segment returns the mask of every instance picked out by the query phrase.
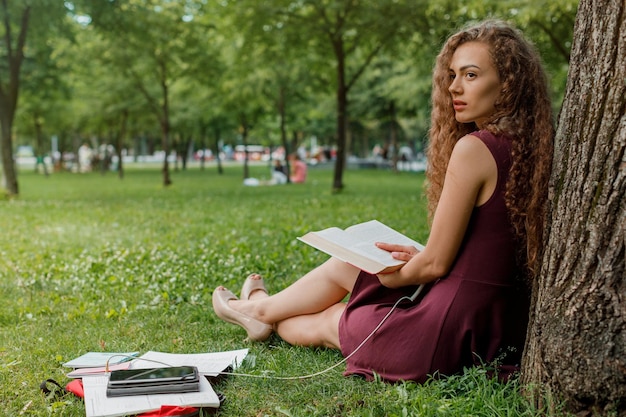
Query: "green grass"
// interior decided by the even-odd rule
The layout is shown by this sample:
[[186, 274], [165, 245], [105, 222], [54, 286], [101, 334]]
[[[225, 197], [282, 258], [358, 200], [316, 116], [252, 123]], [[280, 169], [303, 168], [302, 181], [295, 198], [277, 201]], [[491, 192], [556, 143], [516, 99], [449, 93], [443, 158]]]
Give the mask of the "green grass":
[[[337, 351], [290, 347], [274, 335], [267, 343], [246, 343], [242, 329], [219, 321], [211, 309], [211, 294], [216, 285], [225, 285], [238, 291], [244, 277], [253, 271], [263, 274], [271, 292], [281, 289], [324, 260], [326, 256], [294, 239], [309, 230], [350, 224], [376, 218], [423, 242], [428, 237], [421, 174], [380, 171], [348, 171], [345, 175], [345, 192], [331, 195], [332, 169], [311, 169], [308, 184], [271, 187], [242, 187], [242, 168], [232, 166], [220, 177], [214, 167], [172, 172], [173, 185], [163, 189], [159, 169], [128, 169], [122, 181], [113, 173], [35, 175], [29, 171], [20, 171], [20, 198], [0, 201], [0, 291], [3, 301], [0, 305], [0, 414], [8, 416], [84, 416], [83, 401], [71, 396], [48, 398], [39, 393], [38, 384], [48, 377], [67, 383], [62, 363], [87, 351], [157, 351], [191, 353], [247, 348], [251, 349], [245, 372], [285, 376], [308, 374], [328, 367], [342, 359]], [[495, 416], [541, 416], [519, 395], [518, 383], [501, 384], [486, 377], [484, 369], [473, 369], [461, 376], [422, 385], [372, 383], [342, 376], [343, 365], [321, 376], [300, 382], [230, 377], [215, 387], [227, 397], [219, 416]], [[253, 167], [252, 176], [267, 176], [267, 167]]]

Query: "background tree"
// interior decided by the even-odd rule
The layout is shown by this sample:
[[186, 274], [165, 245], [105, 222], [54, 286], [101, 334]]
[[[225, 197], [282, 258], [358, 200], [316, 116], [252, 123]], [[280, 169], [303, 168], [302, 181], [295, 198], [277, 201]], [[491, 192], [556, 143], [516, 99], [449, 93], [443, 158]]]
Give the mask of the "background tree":
[[248, 50], [244, 47], [242, 38], [235, 37], [235, 41], [223, 57], [230, 71], [221, 78], [220, 95], [222, 99], [222, 105], [231, 120], [236, 122], [236, 144], [243, 146], [244, 157], [243, 164], [243, 179], [249, 178], [249, 160], [248, 147], [253, 129], [256, 129], [264, 116], [271, 111], [271, 105], [267, 102], [267, 98], [263, 93], [263, 87], [266, 83], [268, 74], [259, 62], [257, 54], [247, 54]]
[[539, 280], [535, 283], [531, 320], [523, 368], [523, 382], [545, 389], [552, 398], [565, 400], [569, 409], [582, 415], [626, 415], [626, 279], [625, 256], [626, 234], [626, 46], [626, 5], [623, 1], [601, 0], [581, 0], [575, 26], [569, 78], [556, 136], [555, 162], [551, 182], [551, 204], [543, 265]]
[[193, 18], [201, 7], [201, 2], [165, 2], [157, 0], [129, 0], [117, 3], [92, 0], [86, 2], [88, 13], [92, 16], [94, 24], [112, 45], [107, 63], [131, 81], [137, 91], [146, 101], [152, 113], [156, 117], [161, 128], [162, 140], [161, 145], [164, 156], [162, 172], [164, 187], [171, 184], [168, 158], [171, 144], [170, 89], [173, 83], [180, 80], [194, 62], [188, 50], [197, 50], [198, 40], [195, 30], [203, 31], [207, 29], [195, 26]]
[[[307, 51], [309, 39], [299, 28], [289, 24], [285, 15], [277, 14], [275, 9], [250, 5], [242, 8], [239, 2], [237, 7], [233, 9], [233, 26], [242, 31], [242, 43], [239, 53], [246, 60], [240, 60], [237, 65], [256, 73], [257, 82], [260, 86], [259, 91], [267, 101], [267, 105], [271, 107], [265, 116], [266, 123], [263, 135], [268, 138], [270, 147], [280, 144], [287, 154], [296, 151], [307, 119], [298, 111], [304, 103], [311, 105], [311, 86], [316, 83], [309, 70], [317, 64]], [[289, 159], [286, 157], [286, 166], [289, 171]]]
[[[54, 108], [59, 128], [55, 133], [61, 151], [73, 152], [88, 135], [91, 142], [101, 141], [92, 132], [108, 136], [114, 130], [97, 127], [110, 122], [119, 127], [131, 88], [121, 88], [124, 83], [135, 81], [135, 94], [151, 105], [153, 122], [148, 120], [146, 111], [128, 113], [128, 135], [134, 135], [135, 151], [169, 151], [171, 135], [194, 130], [190, 116], [198, 117], [198, 141], [192, 141], [194, 148], [208, 132], [231, 145], [241, 142], [240, 131], [229, 126], [230, 98], [240, 83], [249, 84], [261, 98], [254, 98], [259, 107], [250, 140], [269, 145], [286, 142], [291, 148], [301, 145], [345, 148], [338, 154], [333, 181], [342, 176], [344, 158], [352, 152], [367, 156], [373, 128], [394, 113], [397, 120], [391, 124], [407, 132], [402, 144], [419, 149], [427, 128], [431, 63], [443, 39], [465, 22], [492, 16], [511, 20], [523, 29], [539, 47], [553, 80], [556, 109], [562, 96], [576, 0], [554, 0], [547, 6], [538, 0], [521, 3], [511, 2], [471, 0], [462, 3], [440, 0], [425, 0], [419, 5], [407, 1], [361, 2], [346, 0], [323, 2], [307, 1], [296, 3], [279, 0], [262, 3], [254, 1], [224, 2], [143, 0], [77, 0], [64, 3], [77, 34], [98, 33], [107, 46], [95, 61], [105, 66], [96, 76], [80, 69], [92, 68], [92, 63], [83, 66], [81, 59], [92, 48], [93, 36], [80, 36], [72, 45], [76, 58], [62, 75], [73, 81], [71, 101], [49, 90], [49, 97], [59, 97], [57, 103], [44, 104], [36, 95], [25, 94], [30, 108]], [[83, 102], [103, 77], [109, 82], [119, 81], [120, 89], [103, 88], [113, 105], [104, 114]], [[50, 21], [37, 26], [47, 30], [48, 36], [38, 38], [45, 53], [45, 45], [64, 43], [56, 34], [51, 44]], [[19, 144], [36, 144], [36, 135], [26, 129], [19, 129]], [[384, 74], [371, 65], [382, 51], [382, 58], [392, 64]], [[345, 102], [341, 102], [339, 70], [343, 65]], [[347, 126], [362, 126], [362, 130], [350, 136], [355, 143], [350, 144]], [[227, 57], [238, 50], [252, 55], [236, 60]], [[155, 76], [158, 68], [168, 70], [166, 83]], [[154, 131], [160, 127], [161, 145], [153, 146]], [[220, 120], [220, 130], [206, 124], [209, 120]], [[243, 47], [251, 42], [250, 27], [255, 29], [252, 49]], [[336, 52], [342, 49], [337, 42], [343, 42], [344, 59], [337, 58]], [[49, 0], [32, 0], [31, 5], [44, 4]], [[46, 54], [38, 52], [39, 62], [45, 62]], [[118, 118], [111, 118], [114, 107], [119, 110]], [[192, 95], [183, 93], [190, 87], [194, 88]], [[350, 102], [350, 110], [338, 111]], [[163, 135], [163, 126], [172, 131]], [[49, 125], [50, 117], [41, 118]]]
[[333, 181], [333, 191], [340, 191], [343, 187], [343, 176], [346, 154], [346, 138], [348, 115], [348, 93], [376, 55], [383, 49], [392, 46], [409, 23], [422, 8], [414, 2], [393, 0], [387, 1], [374, 0], [368, 1], [340, 0], [327, 2], [307, 1], [295, 3], [286, 1], [274, 2], [272, 6], [260, 5], [263, 10], [273, 6], [273, 14], [283, 17], [286, 26], [292, 25], [303, 32], [305, 38], [309, 39], [309, 52], [333, 61], [335, 76], [327, 78], [333, 81], [336, 97], [336, 139], [337, 151]]
[[[68, 31], [61, 33], [50, 34], [50, 42], [32, 42], [29, 48], [30, 53], [28, 58], [24, 61], [20, 85], [21, 104], [16, 110], [16, 115], [13, 130], [17, 137], [30, 138], [36, 160], [35, 171], [42, 167], [44, 172], [47, 176], [50, 168], [46, 165], [45, 156], [51, 153], [50, 135], [57, 133], [60, 125], [65, 123], [64, 116], [69, 113], [62, 110], [72, 100], [71, 93], [70, 78], [73, 68], [71, 64], [63, 55], [68, 43], [74, 41], [74, 36]], [[30, 144], [25, 141], [24, 145]]]
[[[22, 65], [27, 58], [27, 44], [35, 44], [44, 45], [48, 34], [63, 24], [63, 20], [66, 9], [62, 3], [52, 0], [34, 0], [26, 2], [10, 2], [6, 0], [0, 0], [0, 17], [2, 21], [0, 28], [0, 92], [0, 155], [4, 177], [3, 181], [8, 195], [17, 195], [19, 191], [17, 176], [13, 155], [13, 124], [17, 109]], [[32, 48], [39, 52], [49, 52], [50, 49], [43, 48]]]
[[[402, 119], [416, 119], [418, 111], [426, 111], [429, 107], [429, 100], [427, 96], [430, 90], [431, 76], [431, 68], [423, 69], [416, 67], [408, 56], [408, 48], [404, 48], [403, 58], [393, 58], [387, 54], [381, 54], [372, 64], [361, 80], [355, 87], [352, 106], [353, 119], [358, 116], [367, 117], [377, 128], [371, 133], [375, 135], [375, 144], [381, 147], [386, 151], [385, 157], [391, 162], [392, 169], [396, 170], [400, 143], [405, 143], [410, 136], [413, 149], [417, 141], [421, 142], [424, 138], [423, 133], [428, 129], [426, 124], [410, 133], [402, 123]], [[365, 152], [369, 152], [372, 148], [368, 141], [360, 148]], [[420, 83], [415, 80], [426, 77], [428, 82]], [[416, 128], [415, 123], [411, 128]]]
[[[120, 72], [115, 70], [115, 61], [119, 57], [111, 52], [111, 43], [92, 28], [82, 28], [77, 37], [81, 45], [80, 50], [73, 53], [74, 73], [77, 77], [74, 87], [74, 94], [76, 101], [85, 104], [73, 114], [76, 121], [76, 129], [84, 140], [77, 145], [87, 144], [95, 149], [94, 168], [105, 174], [112, 166], [113, 155], [117, 157], [116, 169], [120, 180], [124, 175], [123, 153], [129, 147], [126, 140], [129, 123], [132, 119], [134, 125], [142, 119], [141, 115], [151, 113], [145, 101], [136, 91], [131, 79], [120, 76]], [[88, 84], [83, 82], [89, 80]]]

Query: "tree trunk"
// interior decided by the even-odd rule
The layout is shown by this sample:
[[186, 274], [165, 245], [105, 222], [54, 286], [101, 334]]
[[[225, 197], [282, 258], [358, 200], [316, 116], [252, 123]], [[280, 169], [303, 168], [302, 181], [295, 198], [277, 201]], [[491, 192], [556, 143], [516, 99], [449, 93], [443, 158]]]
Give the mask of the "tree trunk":
[[244, 180], [249, 178], [249, 166], [248, 141], [247, 143], [248, 137], [249, 129], [246, 116], [241, 113], [240, 118], [241, 123], [240, 128], [241, 137], [244, 149], [244, 154], [243, 177]]
[[395, 102], [391, 100], [389, 108], [390, 128], [390, 148], [392, 152], [390, 156], [392, 167], [392, 172], [398, 172], [399, 147], [398, 144], [398, 124], [396, 119]]
[[0, 137], [0, 152], [2, 168], [4, 177], [2, 185], [5, 187], [6, 191], [9, 196], [17, 196], [19, 192], [18, 187], [17, 176], [13, 157], [12, 134], [12, 116], [4, 115], [0, 115], [1, 118], [0, 123], [1, 132]]
[[172, 184], [169, 167], [169, 163], [168, 159], [170, 152], [170, 131], [169, 106], [169, 91], [167, 81], [167, 65], [164, 61], [159, 61], [160, 72], [161, 76], [162, 106], [162, 119], [161, 123], [162, 127], [162, 146], [165, 157], [163, 163], [162, 171], [163, 177], [163, 185], [166, 187]]
[[168, 159], [170, 151], [169, 140], [169, 122], [165, 121], [162, 125], [162, 146], [164, 155], [164, 159], [162, 167], [163, 185], [166, 187], [172, 184], [172, 181], [170, 176], [169, 163]]
[[22, 12], [17, 42], [13, 46], [11, 36], [12, 30], [9, 16], [8, 3], [4, 0], [1, 4], [4, 17], [4, 24], [3, 47], [6, 54], [6, 60], [1, 63], [6, 65], [8, 84], [0, 86], [0, 160], [4, 177], [3, 184], [9, 196], [17, 196], [19, 192], [17, 177], [17, 173], [13, 156], [12, 129], [18, 102], [20, 75], [21, 66], [24, 58], [24, 50], [29, 26], [31, 6], [26, 4]]
[[[286, 108], [285, 89], [282, 85], [279, 89], [278, 108], [279, 118], [280, 122], [280, 126], [281, 144], [285, 150], [286, 156], [285, 160], [287, 173], [291, 172], [290, 171], [289, 156], [290, 151], [287, 137], [286, 124]], [[290, 175], [287, 175], [287, 182], [291, 183]]]
[[221, 175], [225, 172], [223, 168], [220, 154], [221, 150], [220, 142], [221, 140], [221, 132], [220, 127], [216, 125], [214, 128], [214, 154], [215, 154], [217, 170], [219, 175]]
[[116, 136], [115, 145], [115, 149], [117, 154], [118, 162], [118, 178], [123, 179], [124, 177], [123, 150], [123, 146], [124, 138], [126, 134], [126, 130], [128, 117], [128, 110], [124, 110], [121, 115], [120, 128]]
[[581, 0], [574, 32], [569, 78], [556, 136], [555, 159], [551, 183], [551, 196], [546, 243], [540, 277], [533, 289], [533, 305], [523, 368], [523, 383], [546, 390], [540, 394], [559, 402], [563, 400], [569, 410], [585, 415], [593, 413], [626, 415], [626, 279], [625, 275], [626, 197], [626, 6], [622, 0]]
[[200, 163], [200, 170], [204, 170], [205, 166], [206, 155], [205, 153], [208, 148], [206, 144], [207, 130], [208, 126], [200, 120], [199, 123], [199, 142], [198, 146], [201, 151], [200, 156], [201, 154]]
[[36, 159], [35, 168], [35, 173], [39, 173], [39, 165], [42, 165], [43, 171], [46, 178], [49, 174], [45, 162], [45, 154], [43, 142], [43, 131], [41, 120], [39, 116], [36, 111], [33, 117], [33, 123], [35, 131], [35, 138], [36, 142], [35, 147], [35, 155]]
[[345, 53], [343, 49], [343, 40], [337, 40], [334, 45], [335, 54], [337, 61], [337, 151], [334, 171], [334, 175], [332, 189], [333, 192], [340, 192], [343, 188], [343, 175], [346, 157], [346, 127], [348, 103], [347, 96], [348, 91], [345, 79]]

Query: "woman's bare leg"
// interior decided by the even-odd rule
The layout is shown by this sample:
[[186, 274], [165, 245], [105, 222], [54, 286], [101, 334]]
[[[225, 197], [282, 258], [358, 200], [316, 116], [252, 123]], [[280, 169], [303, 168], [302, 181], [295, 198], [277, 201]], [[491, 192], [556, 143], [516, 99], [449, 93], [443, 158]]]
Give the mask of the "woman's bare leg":
[[340, 348], [338, 328], [340, 319], [346, 304], [341, 302], [329, 307], [321, 312], [312, 314], [295, 316], [281, 321], [275, 324], [275, 330], [280, 336], [284, 340], [293, 345], [308, 346], [322, 346], [339, 349]]
[[341, 261], [332, 258], [311, 271], [285, 289], [276, 294], [266, 297], [257, 295], [249, 300], [238, 300], [229, 302], [232, 308], [263, 322], [273, 324], [298, 316], [315, 315], [323, 312], [332, 306], [334, 313], [318, 315], [321, 321], [336, 316], [337, 304], [341, 302], [344, 298], [353, 288], [360, 271], [356, 268]]

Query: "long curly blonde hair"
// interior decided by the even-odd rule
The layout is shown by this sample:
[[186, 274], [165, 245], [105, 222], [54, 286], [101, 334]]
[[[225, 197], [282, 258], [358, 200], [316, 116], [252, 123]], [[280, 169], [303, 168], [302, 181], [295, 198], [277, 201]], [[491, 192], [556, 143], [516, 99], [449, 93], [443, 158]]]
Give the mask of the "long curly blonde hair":
[[483, 43], [489, 47], [491, 60], [500, 75], [501, 93], [495, 104], [495, 112], [482, 128], [496, 134], [503, 134], [512, 141], [512, 163], [506, 188], [505, 199], [518, 242], [519, 261], [527, 267], [529, 276], [536, 274], [542, 250], [542, 240], [545, 221], [548, 192], [547, 186], [551, 172], [554, 141], [554, 126], [551, 103], [547, 80], [539, 55], [532, 44], [526, 40], [520, 31], [501, 21], [490, 20], [467, 28], [451, 36], [446, 42], [436, 60], [433, 78], [431, 124], [428, 152], [427, 189], [429, 212], [432, 218], [441, 194], [445, 175], [452, 150], [457, 141], [465, 135], [477, 130], [475, 123], [460, 123], [456, 121], [451, 96], [448, 90], [451, 80], [449, 75], [452, 56], [459, 46], [470, 41]]

